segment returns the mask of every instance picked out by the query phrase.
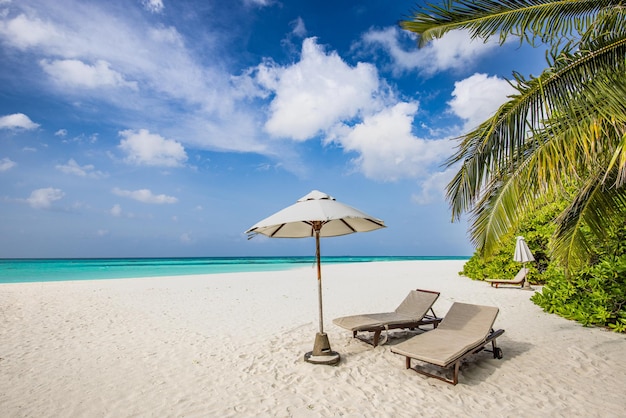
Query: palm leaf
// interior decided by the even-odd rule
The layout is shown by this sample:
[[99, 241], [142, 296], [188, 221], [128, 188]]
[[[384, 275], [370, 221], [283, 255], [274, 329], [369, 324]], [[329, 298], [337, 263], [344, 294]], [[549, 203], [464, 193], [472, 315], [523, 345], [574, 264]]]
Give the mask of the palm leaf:
[[[563, 265], [567, 267], [577, 267], [588, 261], [594, 250], [581, 226], [586, 225], [591, 232], [602, 241], [611, 230], [623, 224], [622, 220], [626, 209], [626, 187], [610, 188], [604, 178], [607, 174], [602, 170], [598, 170], [595, 175], [589, 176], [584, 185], [570, 206], [557, 219], [558, 227], [553, 240], [553, 255], [562, 261]], [[610, 178], [614, 179], [617, 174], [617, 170], [613, 169], [610, 174]]]
[[540, 129], [544, 122], [551, 114], [568, 113], [576, 113], [571, 109], [580, 93], [581, 86], [593, 79], [597, 74], [623, 70], [626, 51], [626, 36], [608, 39], [599, 51], [578, 51], [573, 54], [565, 52], [556, 58], [552, 66], [538, 77], [527, 80], [516, 74], [518, 92], [489, 119], [476, 129], [463, 137], [457, 151], [447, 162], [448, 167], [462, 161], [462, 166], [458, 174], [448, 186], [447, 195], [451, 205], [453, 219], [458, 219], [462, 213], [471, 209], [491, 173], [499, 171], [499, 167], [509, 164], [517, 158], [523, 151], [528, 138], [527, 132]]
[[600, 11], [624, 5], [624, 1], [594, 0], [509, 0], [505, 1], [485, 0], [461, 0], [455, 1], [447, 0], [443, 7], [427, 2], [422, 11], [414, 13], [412, 19], [400, 22], [401, 27], [418, 34], [420, 47], [452, 30], [464, 29], [469, 30], [472, 38], [480, 38], [485, 40], [498, 33], [502, 44], [509, 35], [521, 36], [532, 44], [537, 37], [544, 42], [558, 40], [584, 30], [591, 24]]

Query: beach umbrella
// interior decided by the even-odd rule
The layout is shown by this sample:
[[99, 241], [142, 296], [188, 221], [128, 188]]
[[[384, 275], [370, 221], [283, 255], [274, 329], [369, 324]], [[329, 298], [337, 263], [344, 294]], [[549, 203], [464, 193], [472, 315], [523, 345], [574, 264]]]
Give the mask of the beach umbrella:
[[[521, 262], [523, 264], [523, 268], [525, 268], [525, 262], [536, 261], [526, 242], [523, 236], [518, 236], [517, 238], [513, 260], [517, 262]], [[524, 282], [524, 288], [530, 289], [530, 284], [527, 278]]]
[[250, 238], [260, 234], [273, 238], [303, 238], [310, 237], [315, 238], [318, 288], [319, 331], [316, 335], [313, 351], [305, 354], [305, 360], [312, 363], [325, 364], [336, 364], [339, 360], [339, 354], [331, 350], [327, 335], [324, 333], [323, 320], [320, 249], [320, 238], [345, 235], [357, 232], [367, 232], [385, 227], [384, 222], [350, 206], [337, 202], [335, 198], [317, 190], [314, 190], [305, 196], [297, 200], [297, 202], [262, 220], [246, 231]]

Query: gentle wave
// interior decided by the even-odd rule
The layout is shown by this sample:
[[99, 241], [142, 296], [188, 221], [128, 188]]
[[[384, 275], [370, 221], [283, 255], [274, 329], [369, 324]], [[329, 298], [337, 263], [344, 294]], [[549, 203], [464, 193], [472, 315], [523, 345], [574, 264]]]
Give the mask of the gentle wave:
[[[315, 264], [315, 257], [297, 257], [213, 257], [191, 258], [104, 258], [82, 259], [0, 259], [0, 283], [40, 282], [78, 280], [91, 280], [164, 276], [271, 271], [286, 270]], [[381, 261], [436, 260], [464, 260], [470, 257], [438, 256], [348, 256], [335, 257], [322, 257], [323, 264], [354, 263]]]

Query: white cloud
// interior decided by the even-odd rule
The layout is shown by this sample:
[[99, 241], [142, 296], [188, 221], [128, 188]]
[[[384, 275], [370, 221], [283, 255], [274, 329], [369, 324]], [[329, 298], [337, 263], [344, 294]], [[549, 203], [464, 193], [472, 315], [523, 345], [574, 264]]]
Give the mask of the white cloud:
[[189, 244], [193, 242], [192, 236], [191, 233], [183, 233], [182, 235], [181, 233], [180, 239], [179, 237], [181, 243], [185, 244]]
[[62, 190], [50, 187], [48, 188], [44, 188], [38, 189], [33, 191], [30, 196], [26, 201], [32, 207], [38, 209], [42, 209], [49, 208], [52, 204], [54, 202], [63, 198], [65, 194]]
[[25, 49], [46, 43], [51, 44], [53, 43], [58, 44], [67, 41], [63, 35], [58, 32], [54, 24], [47, 22], [35, 17], [29, 17], [23, 14], [21, 14], [10, 20], [5, 20], [0, 26], [0, 34], [12, 45], [19, 49]]
[[265, 7], [269, 6], [275, 3], [276, 0], [244, 0], [244, 4], [245, 3], [252, 6]]
[[453, 99], [448, 102], [452, 112], [461, 118], [465, 120], [464, 129], [467, 131], [477, 127], [480, 123], [492, 116], [499, 107], [508, 100], [507, 96], [517, 92], [507, 81], [494, 76], [490, 77], [485, 74], [477, 73], [461, 81], [455, 82], [455, 87], [452, 93]]
[[376, 68], [370, 64], [360, 63], [355, 67], [350, 67], [335, 52], [327, 53], [316, 42], [315, 38], [308, 38], [303, 41], [301, 58], [298, 63], [284, 68], [268, 63], [261, 64], [256, 75], [257, 82], [275, 95], [270, 105], [270, 115], [265, 125], [265, 129], [271, 136], [302, 140], [310, 139], [341, 120], [350, 119], [358, 115], [364, 108], [372, 105], [374, 101], [373, 97], [379, 89], [379, 82]]
[[32, 121], [27, 115], [21, 113], [17, 113], [15, 114], [7, 115], [0, 117], [0, 129], [18, 129], [33, 130], [40, 126]]
[[420, 205], [425, 205], [433, 202], [442, 200], [445, 198], [446, 188], [448, 184], [452, 179], [458, 170], [459, 169], [449, 168], [447, 170], [433, 173], [421, 183], [421, 190], [419, 194], [417, 193], [412, 195], [412, 201]]
[[126, 81], [123, 75], [118, 72], [111, 69], [108, 62], [101, 60], [96, 61], [95, 65], [90, 65], [76, 59], [58, 60], [44, 60], [40, 60], [40, 65], [47, 74], [50, 75], [55, 82], [64, 86], [92, 89], [103, 87], [126, 87], [137, 91], [137, 83]]
[[[184, 139], [185, 143], [203, 149], [274, 154], [261, 140], [264, 135], [259, 127], [264, 121], [257, 105], [239, 101], [241, 95], [231, 76], [225, 69], [231, 66], [223, 52], [225, 33], [218, 30], [212, 25], [195, 26], [195, 36], [187, 39], [174, 27], [150, 18], [140, 19], [137, 13], [119, 13], [119, 8], [108, 2], [85, 2], [78, 0], [64, 0], [62, 8], [53, 2], [22, 0], [11, 4], [9, 13], [0, 17], [0, 42], [3, 48], [24, 50], [34, 57], [33, 62], [46, 64], [52, 75], [36, 82], [43, 88], [47, 88], [71, 105], [82, 106], [99, 102], [112, 103], [116, 112], [113, 116], [103, 115], [112, 118], [117, 125], [143, 123], [153, 127], [154, 131], [167, 129], [171, 134]], [[69, 74], [62, 72], [67, 66]]]
[[116, 204], [111, 208], [110, 213], [113, 216], [118, 217], [122, 215], [122, 209], [120, 205], [118, 204]]
[[67, 134], [67, 130], [65, 129], [60, 129], [56, 131], [54, 135], [57, 136], [61, 137], [65, 137]]
[[156, 134], [151, 134], [148, 130], [142, 129], [137, 131], [133, 130], [125, 130], [118, 133], [124, 138], [120, 143], [119, 148], [127, 154], [125, 161], [130, 164], [153, 166], [175, 167], [182, 166], [187, 159], [187, 155], [182, 145], [177, 141], [166, 139]]
[[148, 189], [142, 189], [133, 191], [118, 189], [120, 188], [114, 188], [112, 192], [116, 195], [133, 199], [143, 203], [156, 204], [172, 204], [178, 202], [178, 199], [175, 197], [164, 195], [166, 194], [155, 195]]
[[100, 171], [96, 171], [94, 165], [87, 165], [81, 166], [73, 159], [69, 159], [67, 164], [61, 165], [56, 165], [56, 169], [66, 174], [70, 174], [75, 175], [82, 177], [99, 178], [107, 177], [107, 174]]
[[[423, 75], [432, 75], [440, 71], [464, 69], [473, 64], [490, 51], [498, 47], [498, 42], [489, 40], [486, 44], [481, 40], [472, 40], [467, 32], [463, 30], [451, 31], [439, 39], [435, 39], [419, 50], [416, 45], [416, 40], [414, 35], [394, 27], [381, 30], [372, 29], [363, 35], [361, 49], [367, 50], [373, 46], [380, 46], [392, 59], [395, 73], [417, 70]], [[412, 48], [405, 47], [408, 40], [413, 44]]]
[[2, 158], [4, 159], [0, 160], [0, 172], [8, 171], [17, 165], [17, 163], [13, 161], [8, 158]]
[[97, 236], [101, 237], [109, 235], [109, 230], [101, 229], [100, 229], [96, 231]]
[[[99, 134], [95, 133], [87, 135], [83, 133], [72, 138], [62, 139], [62, 143], [85, 143], [94, 144], [98, 142], [98, 138]], [[65, 134], [62, 133], [58, 135], [62, 138], [65, 138], [67, 132], [65, 130]], [[57, 133], [54, 134], [57, 135]]]
[[163, 11], [164, 7], [162, 0], [142, 0], [142, 3], [145, 9], [153, 13], [159, 13]]
[[[142, 110], [146, 102], [151, 103], [152, 96], [180, 100], [206, 110], [219, 112], [230, 99], [224, 86], [228, 85], [228, 76], [216, 62], [215, 67], [203, 67], [186, 47], [182, 37], [173, 26], [152, 25], [150, 20], [139, 20], [131, 13], [127, 16], [113, 13], [107, 2], [84, 3], [67, 0], [62, 8], [53, 3], [38, 3], [36, 8], [26, 4], [15, 3], [9, 16], [0, 20], [0, 38], [6, 46], [34, 52], [46, 69], [66, 83], [70, 81], [68, 77], [63, 77], [62, 70], [66, 69], [79, 77], [78, 81], [84, 86], [103, 85], [141, 85], [145, 92], [141, 102], [122, 100], [117, 96], [101, 93], [98, 99], [114, 101]], [[218, 34], [206, 31], [202, 36], [204, 50], [208, 55], [217, 43]], [[151, 5], [158, 7], [159, 1], [150, 1]], [[92, 67], [83, 63], [95, 63]]]
[[424, 140], [413, 135], [412, 128], [414, 117], [418, 110], [418, 105], [414, 102], [408, 103], [402, 102], [363, 119], [363, 121], [351, 127], [346, 125], [337, 127], [329, 136], [328, 140], [338, 143], [347, 151], [357, 152], [359, 156], [353, 160], [358, 170], [362, 172], [366, 177], [379, 180], [394, 181], [404, 178], [413, 178], [425, 176], [433, 164], [439, 164], [442, 157], [449, 154], [451, 145], [447, 140]]
[[307, 32], [307, 30], [304, 22], [302, 18], [298, 16], [298, 18], [290, 23], [291, 28], [292, 26], [292, 31], [291, 33], [296, 36], [302, 38], [306, 36]]

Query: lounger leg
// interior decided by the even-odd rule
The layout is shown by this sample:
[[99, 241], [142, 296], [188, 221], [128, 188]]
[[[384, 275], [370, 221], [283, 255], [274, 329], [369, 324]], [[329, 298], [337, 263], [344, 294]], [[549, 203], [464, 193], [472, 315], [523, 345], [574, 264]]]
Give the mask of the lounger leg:
[[452, 384], [455, 385], [458, 383], [458, 378], [460, 366], [461, 361], [457, 361], [455, 364], [454, 369], [453, 379]]
[[377, 330], [374, 332], [373, 341], [373, 346], [375, 347], [378, 345], [380, 337], [381, 331], [382, 330]]
[[411, 367], [411, 359], [410, 357], [406, 357], [405, 363], [406, 369], [410, 369]]
[[492, 348], [493, 358], [496, 359], [501, 359], [503, 358], [503, 354], [501, 349], [497, 346], [496, 339], [493, 339], [492, 342]]

